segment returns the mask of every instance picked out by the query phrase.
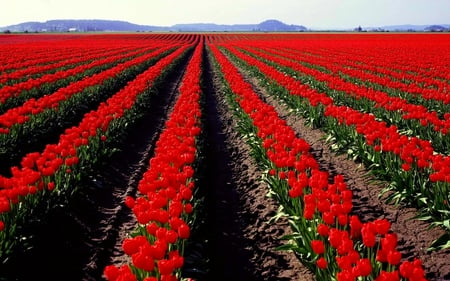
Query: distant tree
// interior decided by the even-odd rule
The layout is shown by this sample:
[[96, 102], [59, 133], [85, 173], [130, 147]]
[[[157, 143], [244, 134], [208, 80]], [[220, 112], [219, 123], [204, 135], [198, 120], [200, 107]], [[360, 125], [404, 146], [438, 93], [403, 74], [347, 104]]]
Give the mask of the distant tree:
[[3, 32], [6, 34], [10, 34], [12, 32], [8, 29]]

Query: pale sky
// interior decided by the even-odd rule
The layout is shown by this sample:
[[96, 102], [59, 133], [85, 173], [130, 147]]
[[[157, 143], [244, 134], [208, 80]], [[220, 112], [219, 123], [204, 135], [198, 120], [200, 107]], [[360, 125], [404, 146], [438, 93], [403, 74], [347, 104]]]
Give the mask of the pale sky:
[[368, 27], [403, 24], [417, 24], [421, 25], [438, 24], [450, 24], [450, 0], [2, 0], [0, 7], [0, 27], [28, 21], [44, 21], [54, 19], [100, 19], [123, 20], [138, 24], [165, 26], [182, 23], [253, 24], [261, 22], [267, 19], [276, 19], [288, 24], [304, 25], [308, 28], [353, 28], [357, 26]]

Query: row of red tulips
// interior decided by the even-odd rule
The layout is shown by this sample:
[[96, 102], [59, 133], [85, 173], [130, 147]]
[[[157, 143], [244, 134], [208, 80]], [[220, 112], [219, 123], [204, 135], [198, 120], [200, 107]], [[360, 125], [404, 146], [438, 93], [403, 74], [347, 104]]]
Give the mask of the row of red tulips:
[[0, 256], [6, 259], [14, 247], [21, 240], [16, 234], [17, 224], [26, 223], [24, 219], [33, 212], [34, 208], [40, 204], [51, 208], [52, 198], [70, 197], [76, 190], [83, 171], [89, 171], [91, 166], [98, 165], [97, 161], [109, 154], [113, 148], [108, 146], [109, 143], [114, 143], [114, 139], [121, 136], [128, 126], [133, 123], [145, 105], [145, 96], [152, 94], [151, 88], [168, 70], [186, 51], [191, 45], [187, 42], [179, 46], [175, 51], [161, 59], [154, 65], [139, 75], [118, 92], [100, 105], [97, 110], [93, 110], [86, 114], [78, 126], [66, 129], [64, 133], [60, 135], [58, 144], [47, 144], [43, 151], [30, 153], [23, 157], [20, 167], [11, 167], [12, 177], [0, 176]]
[[[53, 48], [49, 49], [41, 42], [30, 42], [30, 38], [24, 42], [15, 43], [11, 36], [7, 36], [2, 38], [4, 40], [0, 47], [2, 51], [0, 55], [0, 59], [3, 63], [0, 67], [2, 75], [27, 68], [31, 66], [37, 66], [49, 64], [49, 63], [59, 61], [58, 58], [60, 54], [64, 59], [67, 55], [67, 53], [78, 53], [75, 51], [83, 48], [80, 43], [63, 41], [59, 40], [53, 40]], [[102, 49], [107, 46], [98, 46]]]
[[149, 160], [149, 168], [144, 174], [138, 185], [139, 194], [137, 198], [127, 197], [125, 204], [131, 208], [138, 222], [136, 229], [131, 236], [123, 241], [123, 251], [131, 257], [132, 263], [119, 266], [113, 265], [107, 266], [104, 271], [105, 276], [109, 281], [158, 280], [167, 281], [180, 279], [180, 270], [183, 265], [183, 241], [189, 237], [190, 233], [189, 221], [194, 207], [191, 203], [193, 191], [195, 185], [193, 165], [196, 159], [197, 146], [196, 141], [201, 131], [200, 126], [201, 111], [199, 102], [201, 91], [200, 87], [201, 67], [203, 48], [203, 39], [198, 44], [188, 65], [179, 90], [179, 96], [160, 136], [156, 144], [154, 156]]
[[[47, 84], [53, 87], [59, 84], [69, 84], [62, 82], [70, 77], [78, 77], [77, 80], [101, 71], [118, 63], [142, 54], [149, 51], [153, 46], [149, 48], [141, 48], [141, 49], [123, 52], [124, 51], [118, 51], [108, 52], [99, 56], [98, 54], [87, 57], [87, 63], [82, 64], [75, 67], [55, 72], [36, 78], [32, 78], [16, 84], [3, 86], [0, 90], [0, 103], [4, 104], [9, 100], [23, 95], [27, 97], [27, 93], [34, 89], [38, 89]], [[94, 69], [95, 72], [91, 74], [87, 71]], [[47, 93], [42, 93], [38, 92], [42, 95]], [[99, 69], [96, 72], [95, 69]], [[1, 107], [3, 110], [4, 106]]]
[[51, 61], [42, 59], [42, 64], [38, 63], [34, 65], [29, 64], [19, 65], [17, 69], [10, 70], [7, 72], [0, 73], [0, 85], [5, 84], [12, 85], [31, 78], [35, 78], [58, 71], [75, 67], [82, 64], [88, 63], [90, 59], [105, 57], [105, 54], [112, 52], [112, 54], [117, 53], [124, 53], [130, 51], [137, 50], [137, 47], [118, 47], [113, 49], [111, 48], [104, 47], [100, 49], [93, 49], [85, 50], [85, 54], [78, 50], [63, 50], [59, 53], [52, 54], [58, 59], [55, 61]]
[[357, 215], [350, 215], [352, 208], [352, 193], [347, 187], [342, 175], [336, 175], [330, 183], [328, 172], [320, 170], [318, 162], [309, 153], [309, 144], [303, 139], [296, 137], [294, 130], [279, 118], [274, 108], [261, 100], [253, 90], [251, 85], [245, 82], [238, 70], [219, 50], [214, 44], [209, 46], [217, 61], [225, 81], [229, 85], [232, 105], [247, 131], [247, 137], [255, 139], [249, 142], [259, 154], [260, 161], [269, 171], [269, 182], [286, 211], [290, 214], [295, 233], [295, 246], [290, 247], [315, 271], [318, 280], [355, 280], [361, 277], [366, 277], [372, 280], [425, 280], [420, 260], [401, 262], [401, 254], [397, 249], [397, 235], [390, 231], [390, 223], [383, 219], [361, 223]]

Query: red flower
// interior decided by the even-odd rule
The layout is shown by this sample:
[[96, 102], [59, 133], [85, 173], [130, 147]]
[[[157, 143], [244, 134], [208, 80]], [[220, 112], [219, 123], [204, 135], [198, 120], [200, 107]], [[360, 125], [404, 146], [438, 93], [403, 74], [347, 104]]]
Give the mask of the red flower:
[[181, 268], [183, 266], [184, 262], [184, 258], [180, 255], [178, 250], [174, 250], [170, 252], [169, 253], [169, 259], [173, 261], [175, 269], [176, 268]]
[[336, 276], [338, 281], [351, 281], [355, 280], [355, 276], [354, 275], [350, 269], [348, 269], [340, 272], [338, 272]]
[[363, 225], [361, 231], [363, 243], [366, 247], [371, 248], [375, 246], [376, 240], [375, 230], [373, 224], [374, 223], [367, 223]]
[[322, 213], [330, 211], [330, 208], [331, 204], [329, 200], [327, 199], [322, 199], [317, 202], [317, 209]]
[[334, 225], [335, 223], [335, 218], [336, 218], [334, 214], [331, 212], [325, 212], [322, 214], [322, 218], [325, 223], [329, 225]]
[[387, 262], [387, 252], [382, 249], [378, 249], [377, 253], [376, 254], [376, 260], [380, 262]]
[[317, 267], [321, 269], [323, 269], [327, 268], [328, 264], [324, 257], [320, 257], [322, 258], [319, 258], [316, 262]]
[[181, 239], [185, 239], [189, 238], [190, 234], [190, 229], [189, 227], [185, 222], [178, 227], [178, 234]]
[[113, 281], [117, 280], [124, 281], [137, 281], [136, 277], [132, 272], [128, 265], [125, 265], [119, 268], [118, 268], [114, 266], [110, 265], [105, 268], [104, 273], [106, 277], [109, 281]]
[[187, 214], [191, 214], [193, 210], [193, 208], [192, 204], [188, 203], [187, 202], [184, 206], [184, 212]]
[[139, 252], [132, 255], [132, 259], [133, 265], [140, 269], [151, 272], [152, 270], [153, 272], [154, 268], [155, 264], [153, 259], [151, 257], [144, 254], [140, 252]]
[[135, 236], [137, 237], [125, 239], [122, 244], [122, 248], [123, 248], [125, 253], [130, 256], [138, 252], [141, 246], [148, 242], [147, 238], [143, 236]]
[[3, 221], [0, 221], [0, 231], [3, 231], [5, 227], [5, 225]]
[[348, 224], [348, 216], [346, 215], [341, 214], [339, 215], [338, 216], [338, 224], [342, 226], [344, 226]]
[[379, 219], [375, 220], [373, 224], [374, 224], [375, 230], [378, 234], [384, 235], [388, 233], [389, 230], [391, 225], [389, 221], [386, 219]]
[[315, 208], [315, 207], [308, 204], [305, 204], [305, 207], [303, 215], [305, 219], [310, 220], [312, 220], [314, 216]]
[[372, 270], [372, 268], [370, 260], [366, 258], [362, 259], [361, 259], [356, 262], [356, 267], [358, 274], [358, 276], [368, 276], [371, 274]]
[[171, 217], [179, 217], [183, 211], [183, 206], [181, 202], [179, 201], [172, 201], [169, 205], [169, 213]]
[[398, 265], [400, 262], [402, 254], [398, 251], [392, 250], [388, 252], [387, 256], [387, 260], [389, 264], [394, 265]]
[[9, 200], [5, 197], [0, 197], [0, 214], [6, 212], [10, 211], [11, 206]]
[[382, 249], [387, 252], [393, 250], [397, 247], [397, 240], [398, 242], [397, 234], [393, 233], [388, 233], [380, 240], [381, 246]]
[[165, 238], [168, 243], [172, 243], [172, 244], [176, 242], [178, 238], [178, 233], [173, 230], [168, 230], [166, 233]]
[[53, 182], [49, 182], [47, 185], [47, 189], [50, 191], [54, 190], [55, 186], [55, 183]]
[[162, 275], [167, 275], [171, 274], [174, 270], [175, 269], [174, 264], [175, 263], [171, 260], [161, 259], [163, 260], [159, 260], [157, 264], [159, 271]]
[[153, 258], [159, 260], [163, 259], [166, 253], [168, 246], [166, 241], [161, 240], [157, 240], [151, 247], [151, 251], [152, 255]]
[[325, 247], [323, 241], [319, 240], [312, 240], [311, 242], [311, 246], [314, 252], [319, 255], [324, 253], [325, 251]]
[[319, 224], [317, 228], [318, 234], [324, 237], [328, 236], [329, 230], [328, 226], [324, 224]]
[[354, 215], [350, 217], [350, 234], [351, 238], [355, 239], [360, 237], [361, 235], [362, 224], [360, 221], [358, 216]]
[[345, 231], [341, 231], [335, 228], [331, 228], [329, 232], [329, 235], [328, 239], [332, 247], [337, 249], [342, 243], [343, 239], [345, 239], [344, 232], [345, 234]]
[[399, 271], [387, 272], [382, 270], [380, 273], [380, 275], [374, 280], [377, 281], [399, 281], [400, 279], [398, 272]]
[[411, 262], [407, 261], [404, 261], [399, 267], [399, 271], [401, 276], [407, 278], [413, 277], [412, 276], [414, 268], [414, 266]]
[[154, 236], [156, 236], [156, 232], [159, 228], [160, 227], [156, 224], [158, 223], [153, 222], [151, 223], [150, 223], [146, 225], [146, 229], [148, 233]]
[[343, 239], [337, 250], [338, 254], [341, 255], [345, 255], [349, 253], [349, 252], [353, 250], [353, 245], [354, 247], [353, 241], [347, 237], [343, 237]]
[[107, 280], [111, 281], [115, 281], [118, 278], [119, 274], [119, 268], [113, 265], [107, 265], [104, 270], [104, 274]]
[[288, 193], [289, 193], [290, 198], [295, 198], [300, 197], [303, 193], [303, 189], [298, 187], [298, 185], [293, 185], [295, 186], [291, 188]]
[[125, 200], [125, 204], [128, 208], [132, 209], [134, 207], [135, 203], [135, 202], [134, 198], [130, 196], [126, 196]]

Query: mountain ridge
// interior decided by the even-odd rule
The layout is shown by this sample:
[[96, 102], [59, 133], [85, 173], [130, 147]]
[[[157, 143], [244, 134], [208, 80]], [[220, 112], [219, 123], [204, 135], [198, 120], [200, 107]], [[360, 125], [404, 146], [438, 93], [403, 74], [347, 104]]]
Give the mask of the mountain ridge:
[[19, 32], [63, 32], [76, 31], [80, 32], [105, 31], [182, 31], [188, 32], [189, 31], [197, 32], [202, 31], [260, 31], [264, 32], [277, 31], [307, 31], [306, 27], [299, 25], [288, 25], [280, 21], [271, 19], [262, 22], [258, 24], [236, 24], [228, 25], [224, 24], [206, 23], [177, 24], [170, 26], [163, 26], [141, 25], [119, 20], [109, 20], [88, 19], [84, 20], [50, 20], [43, 22], [31, 21], [3, 27], [0, 27], [0, 31]]
[[302, 25], [289, 25], [275, 19], [269, 19], [257, 24], [226, 24], [204, 23], [197, 23], [177, 24], [169, 26], [165, 26], [143, 25], [131, 23], [127, 21], [115, 20], [85, 19], [78, 20], [70, 19], [59, 19], [42, 22], [33, 21], [16, 24], [3, 27], [0, 27], [0, 32], [97, 32], [149, 32], [153, 31], [168, 32], [174, 31], [177, 32], [246, 32], [292, 32], [315, 31], [374, 31], [379, 32], [402, 31], [432, 32], [433, 31], [450, 31], [450, 24], [441, 24], [419, 25], [406, 24], [402, 25], [390, 25], [375, 27], [357, 27], [353, 29], [332, 29], [308, 28]]

